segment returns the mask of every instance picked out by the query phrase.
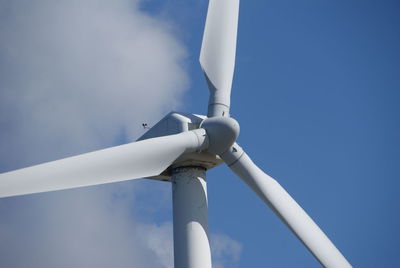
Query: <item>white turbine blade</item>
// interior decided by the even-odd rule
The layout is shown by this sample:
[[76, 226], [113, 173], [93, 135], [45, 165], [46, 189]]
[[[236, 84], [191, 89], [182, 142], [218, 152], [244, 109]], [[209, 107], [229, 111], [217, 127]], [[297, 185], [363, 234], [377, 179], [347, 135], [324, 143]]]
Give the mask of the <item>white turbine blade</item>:
[[127, 180], [158, 175], [174, 162], [178, 157], [187, 152], [193, 152], [202, 149], [207, 145], [206, 135], [204, 128], [192, 131], [184, 132], [179, 134], [149, 139], [67, 158], [46, 163], [18, 170], [0, 174], [0, 197], [4, 197], [72, 188]]
[[208, 10], [200, 56], [200, 63], [207, 79], [210, 91], [210, 95], [208, 117], [217, 116], [229, 115], [230, 95], [234, 70], [236, 47], [237, 31], [239, 8], [239, 0], [210, 0]]
[[346, 259], [323, 232], [301, 207], [282, 187], [276, 180], [266, 174], [254, 164], [247, 154], [236, 144], [230, 149], [221, 155], [223, 159], [238, 176], [274, 211], [312, 253], [316, 258], [324, 267], [335, 268], [345, 268], [352, 267]]

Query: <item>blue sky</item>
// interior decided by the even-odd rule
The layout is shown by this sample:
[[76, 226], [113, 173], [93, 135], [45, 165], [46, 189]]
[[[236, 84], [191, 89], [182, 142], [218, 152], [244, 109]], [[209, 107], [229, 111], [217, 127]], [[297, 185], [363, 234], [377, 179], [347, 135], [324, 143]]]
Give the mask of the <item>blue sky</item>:
[[[264, 171], [278, 180], [320, 226], [355, 267], [397, 267], [400, 215], [399, 185], [400, 81], [400, 31], [399, 4], [395, 1], [243, 1], [240, 8], [236, 69], [233, 83], [231, 115], [240, 122], [241, 132], [238, 142]], [[159, 74], [168, 86], [159, 99], [140, 109], [157, 109], [149, 117], [138, 115], [137, 106], [149, 100], [138, 95], [146, 92], [137, 91], [131, 98], [134, 103], [130, 120], [129, 102], [123, 105], [128, 107], [121, 120], [112, 125], [121, 110], [112, 110], [113, 118], [99, 112], [106, 125], [106, 129], [99, 123], [88, 130], [77, 131], [72, 137], [84, 133], [85, 139], [70, 139], [70, 135], [59, 135], [60, 140], [48, 140], [41, 138], [47, 130], [32, 131], [38, 145], [24, 149], [23, 135], [14, 135], [14, 125], [21, 121], [20, 110], [9, 112], [1, 109], [2, 171], [126, 141], [141, 132], [138, 128], [128, 131], [126, 124], [140, 125], [143, 121], [154, 122], [170, 109], [178, 109], [185, 112], [206, 113], [208, 91], [198, 61], [207, 2], [194, 0], [161, 1], [150, 0], [142, 2], [132, 15], [157, 18], [148, 31], [169, 33], [147, 58], [141, 60], [150, 66], [141, 76]], [[53, 230], [48, 219], [62, 209], [67, 200], [85, 208], [95, 208], [93, 213], [66, 213], [77, 218], [102, 219], [109, 215], [94, 204], [97, 199], [117, 212], [118, 226], [139, 240], [152, 241], [153, 237], [139, 235], [143, 232], [166, 235], [165, 240], [168, 246], [171, 215], [170, 196], [166, 184], [149, 181], [136, 182], [105, 186], [1, 200], [0, 207], [0, 236], [15, 237], [3, 230], [25, 234], [30, 238], [31, 247], [14, 246], [14, 254], [18, 255], [19, 250], [31, 250], [42, 243], [30, 233], [44, 223]], [[208, 172], [210, 232], [225, 238], [232, 245], [240, 245], [241, 251], [222, 256], [219, 262], [226, 267], [321, 267], [294, 236], [257, 197], [225, 167], [221, 166]], [[55, 119], [43, 122], [51, 134], [65, 132], [65, 128], [46, 125], [54, 121], [61, 125], [76, 126], [76, 120], [65, 120], [65, 113]], [[10, 69], [21, 66], [12, 62], [8, 65], [1, 63], [1, 77], [11, 80]], [[36, 150], [46, 144], [60, 144], [59, 151], [54, 145], [35, 159]], [[156, 56], [167, 68], [156, 68], [157, 62], [150, 57], [154, 51], [162, 51]], [[117, 206], [129, 193], [129, 189], [134, 193], [134, 201]], [[13, 133], [15, 147], [5, 147], [8, 132]], [[163, 70], [181, 74], [173, 78], [163, 78]], [[114, 227], [111, 223], [97, 226], [99, 233]], [[72, 220], [73, 226], [87, 231], [80, 220]], [[5, 244], [0, 244], [0, 255], [10, 253]], [[31, 253], [29, 259], [40, 259], [41, 252]], [[172, 58], [161, 61], [160, 55], [173, 54]], [[58, 215], [52, 223], [59, 224], [64, 219]], [[19, 220], [24, 222], [14, 229], [9, 228]], [[151, 252], [139, 247], [138, 251], [153, 256]], [[5, 86], [16, 82], [3, 82], [1, 91], [5, 92]], [[94, 201], [88, 206], [75, 200]], [[123, 240], [123, 246], [133, 246], [131, 242]], [[113, 197], [112, 202], [104, 201], [111, 193]], [[153, 262], [151, 267], [167, 267]], [[55, 205], [49, 209], [47, 201], [52, 201]], [[64, 79], [56, 82], [64, 88]], [[32, 222], [30, 227], [25, 223], [29, 218]], [[73, 141], [78, 141], [78, 145], [72, 148]], [[111, 236], [127, 234], [115, 232]], [[241, 259], [231, 262], [239, 254]], [[57, 244], [60, 240], [55, 239], [50, 242]], [[164, 255], [156, 251], [158, 258]], [[112, 56], [101, 59], [113, 60]], [[94, 137], [96, 142], [88, 144]]]
[[[232, 114], [241, 124], [240, 143], [258, 165], [282, 184], [316, 221], [355, 267], [396, 267], [400, 218], [399, 181], [399, 154], [400, 112], [399, 108], [400, 86], [400, 31], [399, 4], [395, 1], [241, 1], [240, 12], [236, 68], [232, 93]], [[319, 267], [319, 265], [295, 238], [247, 187], [232, 175], [227, 168], [223, 167], [209, 172], [210, 212], [210, 230], [223, 231], [244, 244], [239, 267], [304, 267]], [[188, 104], [186, 110], [204, 113], [208, 96], [197, 60], [201, 37], [197, 32], [201, 30], [205, 9], [204, 5], [195, 12], [181, 7], [183, 1], [178, 1], [171, 12], [180, 25], [184, 25], [185, 39], [190, 48], [192, 88], [187, 95]], [[176, 14], [182, 10], [190, 13], [191, 17]]]

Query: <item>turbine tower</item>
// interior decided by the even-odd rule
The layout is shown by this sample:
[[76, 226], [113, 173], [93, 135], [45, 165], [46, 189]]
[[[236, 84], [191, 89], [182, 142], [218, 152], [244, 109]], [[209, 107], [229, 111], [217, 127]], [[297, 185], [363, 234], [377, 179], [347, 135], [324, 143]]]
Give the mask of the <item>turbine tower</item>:
[[239, 0], [210, 0], [208, 10], [200, 56], [200, 63], [206, 78], [210, 93], [207, 116], [172, 112], [165, 117], [135, 142], [0, 174], [0, 197], [5, 197], [65, 189], [143, 178], [167, 181], [173, 183], [173, 206], [174, 260], [176, 268], [211, 268], [211, 256], [208, 232], [208, 212], [206, 171], [224, 162], [259, 196], [301, 241], [314, 256], [324, 267], [335, 268], [346, 268], [352, 266], [317, 225], [276, 180], [264, 173], [250, 158], [236, 142], [239, 132], [239, 124], [229, 114], [231, 89], [235, 62], [236, 42], [239, 8]]

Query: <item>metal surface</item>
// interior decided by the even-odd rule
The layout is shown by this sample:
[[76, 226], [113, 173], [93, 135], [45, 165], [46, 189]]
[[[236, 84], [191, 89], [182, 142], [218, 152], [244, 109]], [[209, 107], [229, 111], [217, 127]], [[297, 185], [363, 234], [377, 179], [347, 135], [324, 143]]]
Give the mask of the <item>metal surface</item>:
[[345, 258], [324, 233], [293, 198], [288, 194], [276, 180], [266, 174], [256, 166], [246, 153], [242, 149], [239, 145], [235, 144], [231, 149], [226, 152], [221, 156], [235, 173], [263, 200], [281, 219], [302, 242], [324, 267], [335, 268], [347, 268], [352, 267]]
[[[192, 130], [199, 128], [201, 124], [207, 117], [203, 115], [175, 112], [171, 112], [163, 118], [155, 125], [151, 128], [142, 136], [137, 141], [163, 136], [166, 135], [170, 135]], [[171, 181], [171, 173], [174, 168], [185, 166], [201, 166], [208, 170], [217, 166], [223, 163], [219, 156], [205, 151], [200, 152], [186, 153], [178, 158], [167, 168], [157, 176], [147, 177], [150, 179], [165, 181]]]
[[[234, 119], [226, 120], [229, 115], [231, 89], [235, 63], [236, 43], [239, 7], [239, 0], [210, 0], [200, 56], [200, 63], [207, 79], [210, 92], [208, 115], [211, 119], [198, 115], [172, 112], [145, 133], [137, 142], [68, 158], [2, 174], [0, 174], [0, 197], [10, 196], [73, 188], [145, 177], [160, 180], [172, 180], [173, 190], [174, 248], [175, 268], [211, 268], [211, 257], [208, 233], [208, 209], [205, 170], [219, 165], [221, 161], [219, 154], [232, 170], [269, 205], [272, 209], [325, 267], [336, 268], [352, 267], [334, 245], [306, 213], [281, 186], [278, 182], [259, 169], [237, 144], [226, 150], [236, 139], [239, 132], [239, 125]], [[205, 129], [201, 128], [203, 121]]]
[[211, 257], [208, 233], [208, 211], [207, 190], [205, 176], [205, 169], [201, 167], [184, 167], [174, 169], [172, 176], [173, 205], [174, 239], [174, 256], [175, 268], [211, 268]]
[[209, 145], [207, 149], [208, 152], [214, 154], [218, 155], [224, 152], [231, 147], [236, 140], [239, 135], [240, 131], [240, 127], [238, 122], [234, 118], [228, 117], [213, 117], [205, 119], [201, 124], [200, 127], [205, 129], [208, 135]]
[[72, 188], [121, 181], [138, 178], [158, 175], [167, 168], [178, 158], [184, 153], [204, 150], [207, 146], [207, 139], [205, 130], [199, 128], [198, 130], [183, 132], [179, 134], [161, 137], [123, 145], [63, 159], [42, 164], [6, 173], [0, 174], [0, 197], [4, 197]]
[[196, 129], [198, 129], [201, 123], [207, 116], [194, 114], [177, 112], [170, 112], [165, 116], [156, 124], [150, 128], [147, 132], [137, 139], [137, 141], [145, 140], [150, 138], [154, 138], [167, 135], [179, 134], [179, 133]]
[[199, 60], [208, 83], [210, 94], [208, 112], [208, 117], [221, 116], [229, 116], [230, 98], [235, 62], [237, 31], [239, 8], [239, 0], [210, 0], [208, 10], [201, 50], [200, 56]]

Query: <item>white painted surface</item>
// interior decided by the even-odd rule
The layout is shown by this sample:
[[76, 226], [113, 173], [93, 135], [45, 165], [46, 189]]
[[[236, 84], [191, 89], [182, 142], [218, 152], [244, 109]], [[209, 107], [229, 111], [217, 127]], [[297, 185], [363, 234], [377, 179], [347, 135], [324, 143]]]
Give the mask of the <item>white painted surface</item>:
[[208, 213], [207, 190], [205, 178], [205, 169], [193, 168], [180, 168], [175, 171], [172, 176], [173, 186], [173, 210], [174, 232], [174, 256], [175, 268], [211, 268], [211, 257], [208, 233]]
[[301, 207], [283, 188], [277, 181], [258, 168], [240, 146], [236, 144], [221, 156], [235, 173], [275, 212], [294, 233], [311, 252], [324, 267], [331, 268], [347, 268], [352, 267], [341, 253], [323, 232]]
[[233, 77], [235, 62], [237, 32], [239, 8], [239, 0], [210, 0], [208, 10], [203, 39], [200, 56], [200, 63], [205, 74], [209, 81], [210, 95], [208, 117], [216, 116], [229, 115], [230, 95]]
[[207, 133], [209, 142], [209, 146], [207, 150], [210, 153], [219, 155], [224, 152], [232, 146], [236, 140], [239, 135], [240, 129], [239, 123], [234, 119], [230, 117], [214, 117], [205, 119], [201, 124], [200, 127], [205, 129]]
[[17, 170], [0, 174], [0, 197], [4, 197], [72, 188], [127, 180], [158, 175], [174, 162], [176, 159], [184, 153], [197, 151], [203, 149], [208, 145], [205, 129], [196, 129], [198, 130], [189, 131], [178, 134], [145, 140], [88, 153]]

